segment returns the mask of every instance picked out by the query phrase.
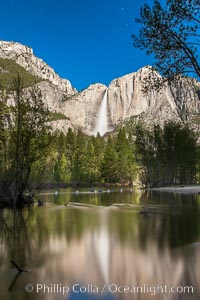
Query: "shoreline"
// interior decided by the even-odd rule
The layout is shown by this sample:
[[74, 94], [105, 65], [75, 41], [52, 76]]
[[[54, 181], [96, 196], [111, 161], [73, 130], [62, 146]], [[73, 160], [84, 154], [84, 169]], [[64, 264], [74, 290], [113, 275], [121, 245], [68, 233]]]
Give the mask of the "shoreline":
[[181, 186], [167, 187], [152, 188], [149, 190], [153, 191], [164, 192], [176, 193], [183, 194], [200, 194], [200, 185], [196, 186], [189, 186], [179, 187]]

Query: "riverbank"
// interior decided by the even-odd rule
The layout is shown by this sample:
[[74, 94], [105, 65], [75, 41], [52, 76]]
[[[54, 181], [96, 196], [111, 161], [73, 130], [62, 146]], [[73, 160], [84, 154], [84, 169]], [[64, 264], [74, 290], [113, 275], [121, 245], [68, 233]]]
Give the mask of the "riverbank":
[[152, 191], [167, 192], [173, 193], [190, 194], [200, 194], [200, 185], [196, 186], [185, 186], [181, 187], [181, 186], [168, 187], [152, 188], [151, 189]]

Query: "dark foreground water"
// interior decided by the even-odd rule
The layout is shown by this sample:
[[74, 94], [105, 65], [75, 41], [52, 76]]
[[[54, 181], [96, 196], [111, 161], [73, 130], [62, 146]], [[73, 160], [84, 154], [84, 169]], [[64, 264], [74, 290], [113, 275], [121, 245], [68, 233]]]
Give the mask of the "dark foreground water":
[[[154, 299], [159, 300], [200, 299], [200, 196], [167, 194], [168, 193], [143, 193], [129, 190], [99, 193], [91, 193], [87, 190], [72, 194], [70, 190], [63, 190], [56, 194], [46, 193], [39, 197], [49, 203], [43, 207], [34, 206], [15, 213], [8, 210], [0, 211], [0, 299], [5, 300], [45, 299], [52, 300], [76, 300], [80, 299], [85, 300]], [[10, 262], [12, 259], [21, 267], [31, 271], [19, 273]], [[144, 205], [150, 208], [151, 213], [146, 216], [139, 213]]]

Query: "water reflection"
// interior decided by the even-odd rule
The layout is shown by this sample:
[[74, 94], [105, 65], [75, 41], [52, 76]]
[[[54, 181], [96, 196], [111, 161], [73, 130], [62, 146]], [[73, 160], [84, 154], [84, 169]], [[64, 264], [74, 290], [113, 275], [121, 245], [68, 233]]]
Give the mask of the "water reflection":
[[66, 189], [61, 190], [57, 193], [51, 190], [44, 192], [39, 195], [39, 198], [47, 202], [59, 204], [65, 204], [71, 202], [82, 202], [90, 204], [98, 205], [102, 205], [106, 206], [115, 203], [132, 203], [133, 199], [135, 203], [140, 203], [141, 192], [137, 190], [133, 190], [129, 188], [122, 189], [122, 194], [119, 189], [116, 188], [104, 189], [96, 187], [92, 193], [90, 189], [81, 189], [77, 194], [77, 190], [72, 188]]
[[[77, 206], [51, 205], [44, 207], [35, 207], [14, 214], [10, 211], [6, 210], [0, 212], [0, 224], [1, 228], [0, 243], [0, 289], [4, 299], [46, 299], [50, 300], [59, 299], [100, 299], [104, 300], [125, 299], [158, 299], [163, 300], [188, 299], [198, 299], [200, 276], [200, 267], [199, 197], [180, 197], [176, 199], [173, 195], [169, 195], [147, 194], [141, 197], [141, 204], [146, 204], [153, 212], [151, 216], [146, 218], [139, 214], [138, 198], [131, 197], [127, 192], [127, 203], [125, 192], [121, 201], [109, 195], [106, 201], [105, 194], [97, 201], [105, 201], [108, 206]], [[61, 294], [49, 293], [25, 293], [24, 286], [29, 283], [33, 284], [42, 283], [49, 285], [56, 283], [67, 285], [71, 289], [75, 283], [85, 286], [89, 284], [101, 288], [113, 283], [119, 286], [160, 285], [176, 286], [183, 285], [194, 285], [194, 294], [158, 294], [154, 296], [146, 294], [115, 293], [111, 296], [105, 288], [105, 294], [67, 294], [64, 298]], [[12, 259], [17, 261], [20, 266], [27, 269], [31, 269], [31, 273], [23, 273], [19, 275], [8, 262]], [[117, 202], [130, 204], [118, 206], [111, 204]], [[66, 199], [60, 200], [60, 204], [64, 203]], [[88, 202], [87, 194], [84, 202]]]

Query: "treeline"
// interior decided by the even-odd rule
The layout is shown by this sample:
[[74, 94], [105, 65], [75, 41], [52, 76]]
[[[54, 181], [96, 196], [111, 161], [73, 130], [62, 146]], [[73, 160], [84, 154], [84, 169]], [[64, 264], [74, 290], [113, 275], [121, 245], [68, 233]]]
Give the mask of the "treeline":
[[92, 186], [102, 184], [118, 184], [125, 185], [132, 184], [134, 179], [145, 187], [155, 187], [198, 183], [200, 179], [200, 156], [199, 135], [187, 125], [171, 122], [166, 123], [163, 127], [157, 125], [150, 129], [141, 124], [135, 125], [126, 132], [126, 127], [122, 127], [115, 132], [102, 137], [100, 135], [89, 137], [78, 131], [68, 130], [67, 134], [60, 132], [53, 132], [50, 126], [51, 114], [43, 103], [40, 91], [34, 87], [28, 90], [24, 90], [23, 79], [19, 76], [13, 81], [13, 103], [7, 105], [5, 95], [1, 92], [0, 109], [0, 203], [10, 203], [14, 204], [32, 201], [31, 193], [33, 189], [51, 186], [78, 186], [85, 185]]
[[188, 125], [184, 125], [174, 122], [169, 122], [162, 127], [158, 125], [154, 126], [152, 130], [145, 129], [142, 125], [138, 125], [136, 129], [136, 145], [137, 161], [140, 168], [140, 180], [145, 187], [158, 187], [176, 185], [181, 185], [192, 184], [199, 182], [200, 162], [200, 147], [198, 142], [199, 134], [195, 133]]
[[30, 179], [31, 182], [39, 185], [45, 183], [46, 186], [51, 185], [62, 185], [62, 184], [75, 186], [82, 185], [87, 185], [91, 186], [99, 184], [112, 184], [117, 183], [122, 184], [132, 184], [132, 182], [136, 176], [136, 164], [134, 155], [133, 146], [126, 134], [125, 129], [121, 128], [118, 133], [118, 134], [104, 138], [99, 135], [90, 137], [85, 135], [80, 131], [76, 132], [69, 129], [67, 134], [60, 132], [53, 133], [49, 138], [51, 140], [48, 155], [37, 162], [34, 166], [31, 178]]
[[69, 129], [67, 134], [60, 132], [53, 132], [50, 125], [52, 114], [48, 109], [43, 102], [40, 90], [34, 87], [29, 89], [24, 89], [23, 77], [17, 76], [13, 82], [13, 99], [12, 103], [7, 104], [6, 94], [1, 91], [0, 110], [0, 202], [1, 206], [8, 203], [15, 206], [21, 203], [29, 203], [33, 200], [32, 191], [33, 189], [51, 186], [69, 186], [107, 184], [119, 183], [122, 184], [131, 184], [136, 175], [136, 166], [134, 155], [133, 146], [126, 134], [125, 129], [121, 128], [116, 135], [104, 138], [98, 135], [97, 137], [89, 137], [78, 131], [73, 131]]
[[144, 187], [155, 187], [192, 184], [199, 182], [200, 172], [200, 147], [198, 141], [198, 136], [189, 126], [180, 124], [175, 122], [168, 122], [162, 127], [157, 125], [150, 129], [145, 128], [141, 123], [134, 127], [128, 135], [125, 128], [121, 128], [117, 133], [103, 137], [99, 135], [96, 137], [89, 137], [80, 132], [76, 132], [69, 129], [66, 135], [60, 132], [54, 133], [50, 136], [50, 146], [47, 157], [36, 164], [35, 172], [32, 175], [31, 181], [36, 183], [35, 179], [38, 178], [38, 183], [43, 182], [56, 185], [62, 184], [74, 186], [85, 185], [91, 186], [101, 184], [119, 184], [123, 185], [132, 184], [134, 180], [141, 184]]

